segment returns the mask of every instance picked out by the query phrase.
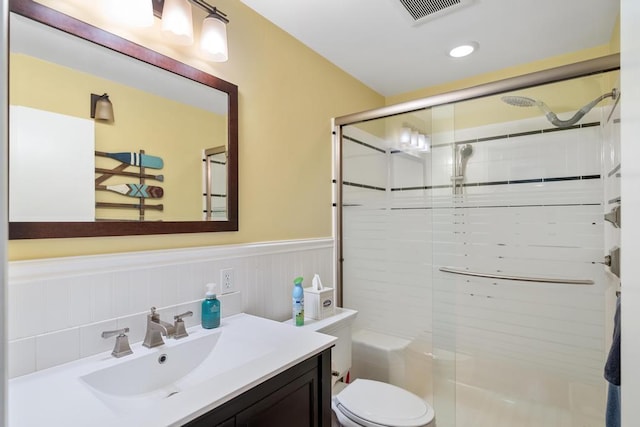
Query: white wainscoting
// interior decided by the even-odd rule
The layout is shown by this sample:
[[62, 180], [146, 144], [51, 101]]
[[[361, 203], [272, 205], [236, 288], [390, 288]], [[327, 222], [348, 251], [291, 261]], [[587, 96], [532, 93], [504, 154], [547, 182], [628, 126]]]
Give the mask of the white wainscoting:
[[314, 274], [319, 273], [325, 285], [332, 285], [334, 260], [334, 239], [327, 238], [167, 250], [9, 262], [8, 268], [8, 340], [9, 378], [26, 374], [112, 349], [114, 341], [100, 338], [101, 331], [130, 327], [130, 342], [139, 342], [144, 338], [146, 317], [151, 306], [157, 307], [163, 319], [170, 322], [174, 315], [191, 309], [195, 316], [185, 319], [188, 327], [200, 322], [200, 305], [207, 283], [220, 281], [220, 269], [233, 268], [235, 282], [234, 291], [220, 296], [223, 317], [240, 312], [244, 312], [280, 321], [291, 316], [291, 292], [294, 277], [304, 276], [306, 285], [310, 285]]

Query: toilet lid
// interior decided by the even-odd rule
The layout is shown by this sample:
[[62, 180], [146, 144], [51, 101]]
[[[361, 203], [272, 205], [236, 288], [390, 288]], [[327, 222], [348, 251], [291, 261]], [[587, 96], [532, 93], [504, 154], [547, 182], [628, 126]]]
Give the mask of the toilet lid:
[[345, 409], [344, 414], [348, 416], [352, 415], [376, 425], [399, 427], [421, 427], [432, 421], [434, 416], [434, 411], [429, 405], [417, 396], [401, 388], [389, 384], [371, 380], [357, 379], [334, 397], [336, 401]]

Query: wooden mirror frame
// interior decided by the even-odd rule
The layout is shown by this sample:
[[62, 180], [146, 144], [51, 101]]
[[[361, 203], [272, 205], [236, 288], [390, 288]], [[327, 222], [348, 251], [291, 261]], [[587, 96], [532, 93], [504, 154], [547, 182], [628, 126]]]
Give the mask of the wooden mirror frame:
[[226, 93], [228, 97], [228, 186], [227, 200], [228, 219], [224, 221], [120, 221], [98, 222], [9, 222], [9, 239], [31, 239], [139, 235], [238, 231], [238, 87], [233, 84], [103, 30], [51, 9], [32, 0], [9, 0], [9, 11], [110, 49]]

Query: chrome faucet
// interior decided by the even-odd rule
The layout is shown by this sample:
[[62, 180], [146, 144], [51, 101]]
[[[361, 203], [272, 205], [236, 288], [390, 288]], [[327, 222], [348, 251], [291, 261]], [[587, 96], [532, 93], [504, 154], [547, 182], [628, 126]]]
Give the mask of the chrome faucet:
[[185, 317], [189, 317], [193, 315], [193, 311], [187, 311], [187, 312], [174, 316], [174, 338], [179, 339], [188, 336], [183, 318]]
[[117, 358], [132, 354], [132, 351], [129, 344], [126, 333], [130, 332], [128, 327], [122, 329], [109, 331], [105, 331], [101, 333], [102, 338], [109, 338], [113, 336], [117, 336], [114, 348], [111, 354]]
[[151, 312], [147, 317], [147, 328], [143, 344], [143, 346], [150, 348], [156, 347], [164, 344], [162, 336], [169, 338], [174, 336], [175, 332], [175, 326], [169, 323], [160, 320], [160, 316], [156, 311], [156, 307], [151, 307]]

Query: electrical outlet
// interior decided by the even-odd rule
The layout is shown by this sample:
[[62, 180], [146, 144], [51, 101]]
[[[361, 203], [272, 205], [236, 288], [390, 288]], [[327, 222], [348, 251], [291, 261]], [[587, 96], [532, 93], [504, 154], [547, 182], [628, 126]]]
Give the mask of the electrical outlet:
[[228, 268], [226, 269], [222, 269], [220, 278], [221, 294], [225, 294], [237, 291], [236, 290], [235, 287], [234, 272], [232, 268]]

